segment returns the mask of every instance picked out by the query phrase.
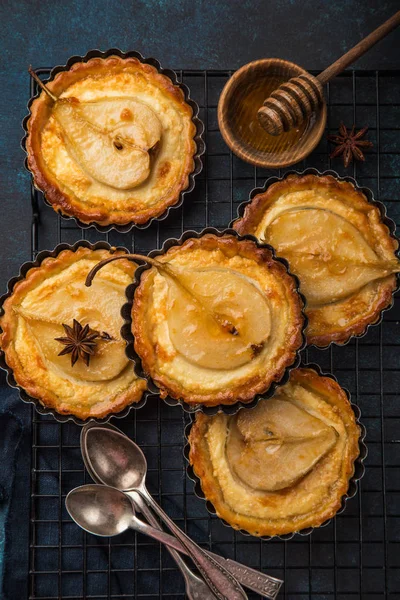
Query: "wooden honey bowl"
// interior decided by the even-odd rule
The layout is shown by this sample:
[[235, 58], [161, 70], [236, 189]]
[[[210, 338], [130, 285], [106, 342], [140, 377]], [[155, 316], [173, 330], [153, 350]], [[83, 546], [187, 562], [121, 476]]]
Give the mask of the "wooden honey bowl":
[[239, 69], [226, 84], [221, 95], [218, 107], [218, 119], [221, 132], [225, 141], [234, 153], [244, 160], [259, 167], [276, 168], [288, 166], [300, 161], [310, 153], [318, 143], [325, 129], [327, 108], [323, 96], [323, 86], [355, 61], [400, 24], [400, 10], [323, 71], [316, 78], [297, 65], [283, 59], [265, 59], [252, 62]]
[[315, 112], [298, 126], [278, 136], [272, 136], [265, 131], [258, 120], [257, 113], [266, 98], [285, 81], [303, 74], [307, 74], [306, 70], [291, 62], [281, 59], [260, 59], [244, 65], [227, 82], [220, 96], [218, 107], [218, 120], [221, 133], [229, 148], [238, 156], [245, 161], [262, 168], [280, 168], [295, 164], [310, 154], [320, 141], [326, 127], [327, 109], [325, 103], [321, 104]]

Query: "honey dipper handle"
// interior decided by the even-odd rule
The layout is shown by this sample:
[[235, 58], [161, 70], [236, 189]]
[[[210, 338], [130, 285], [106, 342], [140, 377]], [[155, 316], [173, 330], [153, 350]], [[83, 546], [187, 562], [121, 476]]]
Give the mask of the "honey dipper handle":
[[363, 55], [374, 45], [388, 34], [400, 24], [400, 10], [362, 40], [346, 53], [316, 77], [321, 83], [323, 86], [330, 80], [341, 72]]

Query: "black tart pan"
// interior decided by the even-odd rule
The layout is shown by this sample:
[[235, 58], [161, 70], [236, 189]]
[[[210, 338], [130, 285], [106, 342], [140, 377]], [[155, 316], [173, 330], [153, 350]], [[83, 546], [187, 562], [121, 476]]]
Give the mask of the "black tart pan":
[[[365, 471], [364, 462], [368, 454], [368, 450], [365, 443], [366, 429], [360, 420], [361, 416], [361, 412], [359, 408], [356, 404], [351, 403], [351, 396], [349, 391], [341, 386], [345, 393], [349, 401], [355, 416], [356, 422], [360, 428], [359, 445], [359, 455], [354, 463], [354, 473], [349, 482], [349, 486], [345, 495], [343, 495], [341, 506], [335, 516], [343, 513], [346, 507], [347, 501], [356, 495], [358, 488], [358, 483], [364, 475]], [[185, 428], [185, 434], [186, 444], [183, 451], [187, 464], [187, 475], [194, 483], [194, 494], [201, 500], [205, 501], [207, 510], [212, 516], [216, 516], [216, 511], [213, 505], [206, 497], [203, 492], [200, 479], [195, 473], [193, 468], [190, 463], [189, 458], [190, 447], [189, 438], [190, 432], [195, 420], [195, 415], [191, 415], [191, 420]], [[314, 530], [328, 525], [334, 517], [322, 523], [319, 527], [310, 527], [294, 532], [282, 535], [268, 536], [258, 538], [265, 541], [273, 539], [279, 539], [285, 541], [292, 539], [295, 535], [304, 536], [310, 535]], [[298, 367], [303, 368], [313, 369], [318, 375], [329, 378], [339, 383], [337, 379], [333, 374], [323, 372], [319, 366], [313, 363], [305, 364], [301, 363]], [[220, 519], [225, 526], [233, 529], [246, 536], [253, 537], [251, 534], [244, 530], [237, 530], [224, 520]]]
[[[307, 175], [325, 176], [329, 175], [340, 181], [345, 181], [351, 183], [356, 190], [364, 194], [368, 202], [378, 208], [380, 212], [382, 221], [388, 229], [390, 235], [399, 245], [395, 253], [396, 257], [400, 257], [400, 243], [395, 234], [396, 228], [395, 222], [387, 216], [386, 206], [382, 202], [375, 200], [372, 190], [366, 187], [361, 187], [354, 178], [347, 176], [342, 177], [336, 172], [332, 170], [328, 170], [322, 172], [314, 168], [308, 168], [302, 172], [294, 170], [288, 171], [281, 177], [274, 176], [267, 179], [262, 187], [253, 188], [249, 195], [249, 199], [240, 204], [237, 211], [238, 216], [229, 225], [231, 228], [238, 219], [243, 217], [246, 208], [252, 201], [255, 196], [264, 192], [274, 183], [285, 180], [290, 175], [296, 175], [300, 176]], [[395, 293], [400, 290], [400, 272], [397, 276], [397, 285], [392, 294], [392, 302], [381, 311], [377, 320], [368, 324], [365, 329], [361, 334], [352, 336], [343, 343], [332, 341], [327, 346], [318, 346], [314, 344], [309, 345], [322, 349], [327, 349], [330, 345], [343, 346], [349, 343], [351, 339], [364, 337], [371, 326], [379, 325], [382, 322], [383, 314], [393, 306]]]
[[[19, 390], [19, 394], [22, 401], [33, 404], [37, 412], [42, 415], [52, 415], [56, 421], [61, 422], [73, 421], [76, 425], [84, 425], [91, 421], [101, 424], [107, 423], [111, 417], [122, 418], [126, 416], [132, 408], [137, 409], [143, 407], [147, 400], [149, 393], [146, 389], [141, 399], [139, 402], [129, 405], [118, 413], [112, 413], [102, 418], [97, 418], [93, 417], [83, 420], [71, 414], [64, 415], [59, 413], [53, 408], [43, 405], [40, 400], [29, 395], [22, 387], [18, 385], [14, 377], [12, 368], [7, 364], [4, 351], [0, 349], [0, 368], [4, 369], [7, 373], [7, 383], [11, 387]], [[0, 317], [4, 314], [3, 303], [12, 294], [15, 286], [19, 281], [23, 280], [30, 269], [40, 266], [43, 260], [49, 257], [55, 258], [62, 250], [70, 250], [74, 252], [81, 247], [89, 248], [92, 250], [104, 249], [108, 250], [112, 253], [118, 251], [129, 252], [125, 247], [113, 247], [106, 242], [102, 241], [92, 244], [85, 240], [81, 240], [72, 245], [64, 243], [59, 244], [51, 251], [44, 250], [37, 254], [36, 261], [30, 261], [23, 263], [20, 269], [19, 275], [9, 280], [7, 287], [8, 291], [0, 297]]]
[[[256, 395], [252, 401], [247, 403], [239, 402], [232, 405], [220, 405], [209, 407], [200, 404], [190, 405], [182, 400], [178, 400], [168, 396], [163, 400], [170, 406], [180, 405], [185, 412], [192, 413], [200, 411], [208, 415], [213, 415], [221, 411], [231, 416], [243, 407], [250, 408], [254, 407], [260, 399], [272, 396], [277, 386], [282, 385], [288, 381], [291, 370], [300, 364], [300, 353], [304, 348], [306, 344], [304, 331], [307, 325], [307, 318], [303, 311], [304, 321], [302, 329], [302, 335], [303, 343], [297, 351], [293, 364], [287, 367], [283, 376], [279, 382], [273, 382], [268, 391], [261, 395]], [[135, 371], [138, 377], [147, 379], [149, 391], [154, 394], [160, 394], [160, 389], [143, 369], [142, 362], [134, 347], [134, 337], [132, 333], [132, 310], [135, 292], [139, 285], [142, 273], [150, 267], [149, 265], [141, 265], [136, 269], [134, 282], [126, 289], [127, 302], [120, 311], [125, 322], [121, 330], [122, 337], [127, 341], [126, 354], [135, 364]], [[235, 236], [238, 240], [251, 240], [260, 248], [267, 248], [271, 251], [273, 259], [283, 264], [288, 273], [294, 278], [297, 291], [303, 304], [303, 310], [305, 305], [305, 298], [299, 291], [299, 281], [290, 271], [286, 260], [276, 256], [273, 247], [267, 244], [260, 244], [254, 236], [250, 235], [242, 236], [232, 229], [219, 230], [208, 226], [200, 232], [192, 231], [186, 231], [179, 239], [171, 238], [166, 240], [161, 249], [150, 251], [148, 255], [153, 258], [166, 253], [172, 246], [180, 246], [187, 240], [191, 238], [199, 239], [208, 233], [220, 237], [227, 235]]]
[[[78, 218], [66, 215], [60, 211], [56, 211], [63, 219], [75, 221], [78, 226], [83, 229], [93, 227], [102, 234], [114, 230], [123, 233], [131, 231], [134, 227], [138, 229], [146, 229], [155, 221], [162, 221], [168, 217], [170, 210], [182, 206], [185, 196], [193, 190], [195, 185], [195, 178], [202, 170], [202, 162], [201, 157], [205, 151], [205, 144], [203, 138], [204, 125], [199, 116], [199, 106], [190, 96], [190, 91], [186, 84], [180, 82], [175, 71], [162, 68], [160, 62], [154, 58], [146, 58], [137, 51], [124, 52], [115, 47], [104, 52], [96, 49], [88, 51], [85, 56], [73, 56], [68, 59], [65, 65], [56, 66], [51, 69], [49, 78], [44, 83], [51, 81], [59, 73], [63, 71], [69, 71], [74, 64], [80, 62], [87, 62], [93, 58], [107, 58], [111, 56], [117, 56], [123, 59], [132, 57], [136, 58], [141, 62], [155, 67], [158, 72], [168, 77], [174, 85], [179, 87], [183, 91], [186, 103], [192, 108], [192, 121], [197, 129], [194, 138], [197, 149], [193, 157], [194, 163], [193, 169], [189, 176], [188, 186], [180, 192], [177, 202], [169, 207], [158, 217], [153, 217], [143, 224], [128, 223], [123, 225], [114, 224], [101, 225], [94, 222], [84, 223]], [[26, 154], [26, 142], [28, 135], [27, 124], [31, 115], [30, 108], [34, 100], [40, 96], [40, 91], [30, 99], [27, 107], [30, 113], [23, 119], [22, 126], [26, 134], [20, 143]], [[47, 200], [43, 192], [43, 197], [46, 204], [55, 210], [52, 204]], [[31, 174], [26, 156], [25, 167]], [[41, 192], [43, 191], [34, 184], [35, 188]]]

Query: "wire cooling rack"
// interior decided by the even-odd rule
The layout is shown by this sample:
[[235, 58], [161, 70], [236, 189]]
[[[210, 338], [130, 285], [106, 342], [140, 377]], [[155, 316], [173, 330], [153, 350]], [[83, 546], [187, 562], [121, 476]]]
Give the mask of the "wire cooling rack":
[[[360, 406], [369, 449], [365, 474], [356, 497], [349, 501], [345, 513], [307, 537], [295, 536], [293, 540], [263, 542], [233, 531], [207, 512], [204, 503], [194, 495], [192, 482], [187, 478], [182, 450], [184, 445], [184, 427], [188, 418], [179, 407], [170, 407], [155, 399], [115, 424], [138, 442], [145, 452], [149, 466], [148, 484], [150, 490], [168, 513], [195, 540], [204, 547], [285, 580], [280, 598], [301, 600], [335, 598], [339, 600], [400, 598], [400, 384], [399, 333], [400, 305], [398, 296], [392, 309], [385, 314], [382, 324], [369, 330], [364, 338], [353, 340], [345, 347], [333, 347], [323, 351], [311, 348], [304, 352], [304, 358], [335, 374], [341, 384], [350, 390], [353, 401]], [[184, 598], [183, 579], [167, 552], [148, 538], [128, 532], [110, 540], [83, 533], [68, 517], [64, 504], [65, 495], [71, 488], [91, 481], [84, 470], [79, 448], [80, 427], [71, 423], [61, 424], [32, 410], [32, 440], [30, 562], [30, 600], [135, 599]], [[82, 238], [94, 241], [101, 239], [145, 253], [160, 246], [165, 239], [180, 236], [185, 229], [200, 230], [206, 226], [226, 227], [253, 187], [262, 185], [266, 177], [285, 172], [260, 170], [244, 163], [231, 154], [219, 134], [216, 114], [219, 94], [231, 71], [178, 71], [181, 80], [189, 86], [192, 96], [200, 105], [200, 116], [205, 124], [206, 152], [203, 173], [197, 178], [195, 189], [180, 208], [172, 211], [167, 219], [146, 229], [124, 234], [113, 232], [102, 234], [93, 229], [81, 230], [70, 220], [62, 219], [43, 203], [39, 193], [32, 188], [32, 255], [43, 249], [51, 249], [59, 242], [72, 243]], [[339, 160], [331, 161], [325, 136], [311, 156], [298, 165], [299, 170], [312, 166], [322, 170], [333, 168], [341, 174], [353, 175], [360, 185], [372, 188], [376, 198], [384, 202], [392, 219], [400, 222], [400, 72], [352, 71], [343, 74], [327, 85], [328, 131], [334, 132], [342, 119], [346, 125], [369, 126], [369, 137], [375, 145], [365, 161], [345, 171]], [[49, 69], [39, 69], [38, 74], [48, 78]], [[31, 93], [37, 92], [32, 82]]]

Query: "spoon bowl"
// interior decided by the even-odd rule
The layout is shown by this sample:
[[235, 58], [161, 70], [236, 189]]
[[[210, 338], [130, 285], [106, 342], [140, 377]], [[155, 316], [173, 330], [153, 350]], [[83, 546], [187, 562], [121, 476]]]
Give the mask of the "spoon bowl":
[[132, 521], [134, 517], [134, 508], [132, 502], [124, 493], [117, 489], [93, 484], [94, 485], [87, 485], [71, 490], [66, 498], [66, 507], [69, 514], [74, 521], [84, 530], [94, 535], [105, 537], [112, 537], [124, 532], [132, 526]]
[[145, 479], [147, 468], [146, 458], [140, 448], [119, 431], [94, 426], [87, 429], [82, 442], [83, 447], [92, 471], [96, 472], [97, 480], [106, 485], [122, 490], [128, 490], [141, 487]]

